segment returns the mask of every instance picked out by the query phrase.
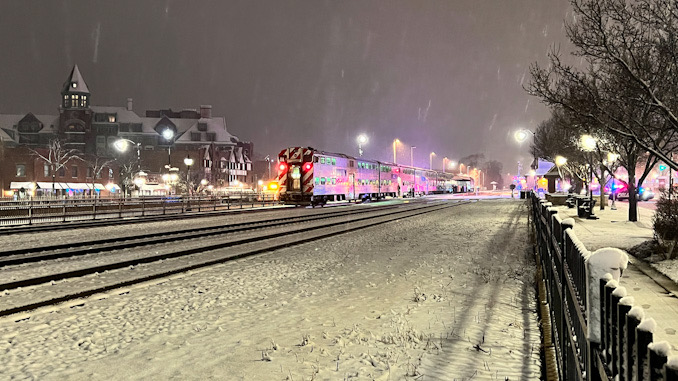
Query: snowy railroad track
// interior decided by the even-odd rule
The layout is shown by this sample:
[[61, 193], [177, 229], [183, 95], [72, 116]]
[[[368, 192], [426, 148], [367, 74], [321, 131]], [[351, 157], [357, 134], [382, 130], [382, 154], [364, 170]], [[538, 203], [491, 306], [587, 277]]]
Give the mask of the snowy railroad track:
[[[289, 217], [250, 221], [222, 226], [206, 226], [188, 229], [177, 230], [95, 240], [76, 242], [71, 242], [54, 245], [38, 247], [31, 247], [0, 252], [0, 268], [7, 266], [20, 265], [29, 263], [91, 254], [166, 243], [175, 243], [179, 241], [192, 239], [205, 238], [227, 234], [238, 233], [296, 223], [300, 223], [335, 217], [340, 217], [384, 210], [388, 210], [401, 207], [398, 205], [386, 205], [357, 210], [345, 210], [325, 212]], [[2, 273], [0, 273], [0, 290], [4, 282]], [[20, 284], [15, 287], [22, 287], [30, 284]]]
[[[324, 223], [284, 230], [264, 235], [258, 233], [249, 237], [221, 242], [211, 242], [207, 245], [197, 243], [192, 247], [177, 250], [167, 246], [162, 250], [153, 254], [102, 265], [0, 284], [0, 290], [5, 290], [1, 296], [0, 317], [102, 293], [112, 290], [164, 278], [196, 269], [304, 243], [390, 222], [468, 203], [460, 202], [454, 204], [444, 203], [406, 208], [393, 212], [362, 216], [356, 219], [345, 220], [345, 216], [324, 217], [330, 221]], [[15, 286], [21, 282], [30, 286]], [[343, 218], [339, 224], [333, 219]], [[229, 248], [228, 252], [224, 252], [223, 248]]]

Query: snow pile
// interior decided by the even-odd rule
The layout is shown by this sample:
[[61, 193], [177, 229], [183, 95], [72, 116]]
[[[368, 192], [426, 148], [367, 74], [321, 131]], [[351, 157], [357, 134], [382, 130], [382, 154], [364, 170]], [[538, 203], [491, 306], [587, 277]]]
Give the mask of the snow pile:
[[613, 279], [612, 279], [608, 281], [607, 282], [605, 285], [606, 288], [610, 288], [615, 289], [618, 287], [619, 287], [619, 283], [617, 280]]
[[666, 341], [661, 341], [659, 342], [653, 342], [648, 345], [648, 348], [658, 354], [664, 357], [668, 357], [671, 353], [671, 348], [670, 344]]
[[[622, 250], [615, 248], [602, 248], [592, 253], [586, 257], [586, 262], [588, 278], [587, 282], [588, 288], [587, 296], [588, 300], [587, 306], [592, 306], [589, 312], [588, 333], [591, 341], [600, 343], [600, 309], [596, 307], [600, 305], [600, 292], [599, 279], [609, 279], [606, 274], [610, 274], [612, 279], [607, 282], [606, 286], [616, 288], [623, 271], [628, 266], [628, 255]], [[567, 229], [568, 234], [573, 230]], [[573, 238], [577, 236], [572, 233]]]
[[673, 355], [669, 357], [668, 357], [666, 365], [667, 367], [673, 370], [678, 370], [678, 355]]
[[639, 325], [637, 326], [638, 330], [653, 333], [656, 328], [656, 323], [654, 319], [652, 318], [646, 318], [648, 319], [643, 319]]
[[612, 293], [613, 296], [620, 298], [624, 298], [627, 294], [627, 292], [626, 288], [622, 286], [619, 286], [615, 288], [615, 289]]
[[634, 318], [639, 321], [642, 321], [644, 318], [644, 311], [642, 307], [640, 306], [633, 306], [627, 315]]
[[575, 222], [576, 221], [572, 218], [566, 218], [562, 220], [561, 224], [564, 230], [565, 229], [570, 228], [574, 228]]
[[619, 304], [622, 305], [629, 306], [633, 306], [634, 302], [634, 297], [630, 296], [625, 296], [620, 299]]

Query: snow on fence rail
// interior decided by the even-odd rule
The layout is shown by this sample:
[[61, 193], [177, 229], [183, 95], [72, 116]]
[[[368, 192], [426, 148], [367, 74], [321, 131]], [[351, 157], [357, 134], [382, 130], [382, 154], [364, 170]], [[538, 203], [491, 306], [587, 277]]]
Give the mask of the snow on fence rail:
[[574, 221], [570, 219], [561, 220], [555, 208], [532, 193], [528, 196], [536, 237], [537, 252], [547, 292], [547, 301], [550, 313], [550, 324], [560, 380], [589, 380], [593, 381], [613, 379], [622, 381], [669, 380], [678, 380], [678, 356], [671, 356], [670, 345], [665, 342], [653, 342], [653, 333], [656, 324], [652, 318], [646, 317], [642, 308], [634, 305], [634, 300], [618, 282], [628, 262], [628, 256], [621, 250], [613, 248], [600, 249], [593, 253], [589, 252], [573, 232]]
[[30, 225], [40, 223], [92, 220], [117, 219], [128, 217], [149, 216], [202, 212], [224, 210], [238, 208], [273, 205], [278, 204], [274, 194], [260, 194], [244, 193], [224, 196], [179, 196], [123, 198], [63, 199], [36, 199], [16, 201], [0, 201], [0, 226]]

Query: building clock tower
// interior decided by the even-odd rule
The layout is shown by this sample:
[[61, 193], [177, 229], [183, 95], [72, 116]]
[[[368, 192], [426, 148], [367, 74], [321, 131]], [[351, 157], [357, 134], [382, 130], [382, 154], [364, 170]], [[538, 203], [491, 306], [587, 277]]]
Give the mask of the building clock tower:
[[68, 148], [74, 148], [84, 152], [88, 152], [93, 151], [95, 140], [91, 125], [92, 116], [90, 92], [76, 64], [72, 70], [67, 80], [64, 84], [61, 93], [61, 101], [59, 109], [60, 115], [60, 120], [58, 132], [59, 138], [65, 142]]

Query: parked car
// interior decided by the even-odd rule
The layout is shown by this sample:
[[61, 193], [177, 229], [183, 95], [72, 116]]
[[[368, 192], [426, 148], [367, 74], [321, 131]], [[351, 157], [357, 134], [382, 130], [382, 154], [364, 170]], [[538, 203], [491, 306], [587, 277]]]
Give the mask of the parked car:
[[[648, 189], [642, 188], [638, 188], [640, 189], [636, 189], [637, 200], [642, 201], [647, 201], [654, 198], [654, 193]], [[621, 190], [617, 195], [617, 200], [629, 200], [629, 195], [628, 188]]]

